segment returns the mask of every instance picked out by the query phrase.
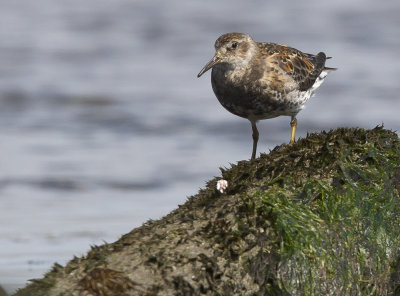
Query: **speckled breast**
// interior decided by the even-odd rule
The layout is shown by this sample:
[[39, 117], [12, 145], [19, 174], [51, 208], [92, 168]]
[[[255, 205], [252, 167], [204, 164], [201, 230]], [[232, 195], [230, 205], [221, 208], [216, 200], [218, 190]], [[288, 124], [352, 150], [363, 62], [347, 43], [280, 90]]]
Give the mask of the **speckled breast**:
[[245, 118], [266, 119], [276, 117], [282, 115], [296, 115], [302, 107], [300, 103], [292, 100], [288, 100], [288, 95], [269, 88], [268, 85], [262, 83], [258, 80], [238, 79], [235, 81], [228, 79], [226, 73], [215, 67], [212, 70], [211, 80], [214, 93], [222, 106], [230, 112], [238, 116]]

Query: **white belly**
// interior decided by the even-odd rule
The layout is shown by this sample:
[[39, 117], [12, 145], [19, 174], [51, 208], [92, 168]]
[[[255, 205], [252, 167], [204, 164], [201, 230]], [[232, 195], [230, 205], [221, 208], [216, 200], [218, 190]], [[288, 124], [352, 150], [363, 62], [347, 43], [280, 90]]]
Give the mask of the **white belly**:
[[290, 111], [287, 113], [293, 113], [288, 115], [296, 114], [301, 110], [304, 108], [305, 103], [309, 100], [311, 96], [313, 96], [315, 91], [319, 88], [328, 74], [328, 71], [322, 71], [321, 73], [314, 83], [311, 88], [305, 91], [294, 91], [288, 95], [288, 99], [293, 101], [297, 103], [293, 105], [293, 109], [287, 111]]

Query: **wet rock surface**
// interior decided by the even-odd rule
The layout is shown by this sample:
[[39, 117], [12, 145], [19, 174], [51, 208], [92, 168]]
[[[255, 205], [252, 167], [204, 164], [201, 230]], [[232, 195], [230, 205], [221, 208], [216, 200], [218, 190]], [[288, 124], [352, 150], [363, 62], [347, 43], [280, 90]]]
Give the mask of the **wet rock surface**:
[[220, 177], [210, 180], [204, 189], [162, 219], [148, 222], [130, 232], [114, 243], [94, 247], [85, 257], [72, 259], [65, 267], [55, 264], [53, 268], [43, 279], [36, 280], [14, 295], [261, 295], [387, 295], [395, 295], [399, 288], [398, 248], [400, 244], [399, 190], [400, 186], [400, 144], [398, 136], [393, 132], [378, 127], [372, 130], [340, 128], [332, 131], [309, 135], [291, 146], [282, 145], [252, 161], [241, 161], [227, 169], [221, 169], [222, 177], [229, 185], [223, 194], [215, 188]]

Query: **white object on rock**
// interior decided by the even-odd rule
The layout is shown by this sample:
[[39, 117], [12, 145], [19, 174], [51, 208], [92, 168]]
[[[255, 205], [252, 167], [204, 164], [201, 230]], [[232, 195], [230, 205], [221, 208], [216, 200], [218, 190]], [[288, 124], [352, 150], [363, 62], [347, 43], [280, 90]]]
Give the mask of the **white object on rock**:
[[224, 193], [226, 188], [228, 187], [228, 181], [223, 179], [221, 179], [217, 181], [217, 185], [216, 186], [218, 191], [222, 193]]

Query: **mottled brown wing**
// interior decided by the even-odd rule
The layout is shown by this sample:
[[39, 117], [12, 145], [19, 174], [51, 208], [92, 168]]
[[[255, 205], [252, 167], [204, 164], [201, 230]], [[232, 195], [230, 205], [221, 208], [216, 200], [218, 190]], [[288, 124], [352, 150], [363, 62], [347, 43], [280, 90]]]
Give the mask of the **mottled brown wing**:
[[322, 51], [316, 55], [309, 54], [301, 52], [293, 48], [278, 44], [272, 43], [259, 43], [259, 45], [267, 55], [275, 60], [277, 65], [299, 85], [299, 89], [304, 91], [311, 88], [317, 78], [324, 69], [325, 67], [326, 56]]

